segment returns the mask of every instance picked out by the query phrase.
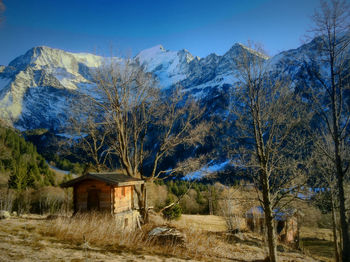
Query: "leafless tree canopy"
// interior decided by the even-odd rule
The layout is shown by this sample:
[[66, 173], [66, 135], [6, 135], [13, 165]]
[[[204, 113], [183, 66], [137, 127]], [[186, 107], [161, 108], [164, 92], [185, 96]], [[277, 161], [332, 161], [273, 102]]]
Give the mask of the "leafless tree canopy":
[[300, 129], [303, 123], [307, 118], [300, 99], [290, 87], [288, 79], [282, 77], [272, 80], [269, 75], [268, 65], [263, 56], [255, 55], [259, 53], [242, 52], [237, 58], [239, 85], [234, 88], [231, 105], [235, 120], [235, 124], [238, 134], [235, 138], [242, 146], [232, 151], [234, 162], [244, 168], [254, 181], [259, 191], [259, 199], [264, 210], [270, 261], [277, 261], [275, 233], [273, 228], [274, 208], [282, 208], [290, 202], [303, 180], [302, 175], [300, 149], [305, 145], [305, 141], [299, 135]]
[[[347, 152], [349, 145], [349, 134], [350, 106], [348, 94], [350, 86], [349, 78], [350, 44], [350, 21], [349, 6], [346, 1], [332, 0], [331, 2], [321, 1], [321, 8], [315, 12], [313, 18], [314, 26], [311, 31], [311, 35], [316, 37], [319, 42], [317, 56], [308, 58], [311, 62], [311, 66], [307, 67], [309, 75], [316, 80], [308, 88], [308, 98], [310, 99], [314, 112], [320, 122], [319, 128], [311, 131], [317, 139], [315, 144], [318, 152], [320, 152], [333, 164], [333, 168], [328, 170], [335, 173], [337, 184], [336, 188], [338, 192], [339, 213], [342, 237], [342, 260], [347, 262], [350, 257], [350, 239], [348, 231], [348, 221], [346, 215], [344, 184], [344, 179], [349, 167], [349, 160]], [[318, 63], [317, 59], [321, 59], [322, 65]]]
[[[121, 60], [112, 59], [108, 60], [94, 72], [94, 81], [96, 88], [92, 91], [86, 93], [79, 101], [80, 107], [75, 107], [74, 111], [78, 113], [76, 118], [72, 120], [72, 132], [80, 136], [79, 140], [84, 150], [93, 160], [94, 164], [98, 170], [105, 166], [110, 156], [114, 156], [120, 161], [120, 165], [127, 175], [151, 182], [160, 177], [169, 176], [177, 172], [189, 172], [200, 167], [203, 162], [203, 158], [193, 159], [192, 158], [178, 164], [170, 169], [164, 170], [160, 168], [161, 161], [173, 154], [180, 145], [185, 149], [197, 145], [202, 144], [210, 129], [210, 124], [202, 119], [204, 111], [193, 99], [184, 96], [184, 91], [180, 88], [168, 91], [172, 93], [165, 97], [159, 88], [152, 74], [146, 72], [139, 66], [129, 59]], [[136, 191], [139, 198], [139, 204], [140, 208], [146, 208], [146, 188], [142, 187], [140, 191]]]
[[334, 147], [333, 140], [331, 136], [320, 135], [314, 137], [314, 144], [311, 161], [313, 173], [314, 178], [316, 187], [325, 189], [330, 194], [326, 195], [329, 196], [330, 205], [332, 217], [332, 222], [333, 238], [335, 261], [337, 262], [341, 261], [340, 256], [341, 245], [340, 244], [340, 239], [338, 231], [339, 225], [337, 212], [339, 212], [338, 208], [339, 204], [338, 197], [337, 174], [333, 161], [329, 157], [334, 151]]

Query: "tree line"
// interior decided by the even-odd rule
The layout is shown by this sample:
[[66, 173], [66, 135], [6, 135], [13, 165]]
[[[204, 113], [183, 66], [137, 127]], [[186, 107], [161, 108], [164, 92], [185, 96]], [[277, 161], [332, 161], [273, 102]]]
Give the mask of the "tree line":
[[29, 187], [34, 188], [51, 185], [55, 185], [55, 177], [52, 171], [50, 171], [45, 159], [37, 153], [35, 146], [32, 143], [26, 142], [24, 138], [17, 132], [10, 128], [4, 126], [0, 126], [0, 172], [4, 175], [8, 174], [9, 178], [8, 183], [9, 188], [16, 189], [14, 190], [22, 191]]

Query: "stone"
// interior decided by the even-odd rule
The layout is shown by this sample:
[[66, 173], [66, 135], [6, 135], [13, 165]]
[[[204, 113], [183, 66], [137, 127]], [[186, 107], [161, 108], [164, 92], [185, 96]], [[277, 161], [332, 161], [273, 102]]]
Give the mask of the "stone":
[[148, 234], [148, 236], [150, 240], [162, 245], [181, 245], [185, 244], [186, 239], [186, 235], [178, 230], [173, 228], [167, 227], [154, 227]]
[[9, 212], [5, 210], [0, 210], [0, 219], [7, 219], [11, 217], [10, 212]]

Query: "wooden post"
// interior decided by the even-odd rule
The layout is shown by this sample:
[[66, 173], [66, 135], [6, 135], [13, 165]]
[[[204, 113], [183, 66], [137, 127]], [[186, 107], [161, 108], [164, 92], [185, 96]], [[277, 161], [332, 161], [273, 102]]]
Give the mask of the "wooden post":
[[76, 193], [77, 195], [77, 190], [75, 185], [74, 184], [73, 191], [73, 214], [74, 216], [77, 212], [77, 202], [76, 204], [77, 200], [77, 196]]
[[110, 209], [111, 215], [114, 215], [114, 196], [115, 198], [114, 193], [114, 186], [110, 186], [111, 195], [110, 193], [111, 201], [110, 199], [111, 205], [111, 211]]
[[131, 209], [134, 210], [135, 209], [134, 204], [134, 187], [136, 186], [131, 186]]

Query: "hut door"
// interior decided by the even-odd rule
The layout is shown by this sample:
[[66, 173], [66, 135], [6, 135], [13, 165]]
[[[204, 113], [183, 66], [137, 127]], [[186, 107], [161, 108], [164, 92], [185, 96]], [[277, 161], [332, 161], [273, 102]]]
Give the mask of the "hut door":
[[92, 189], [88, 191], [87, 206], [87, 210], [90, 211], [94, 211], [92, 210], [98, 211], [100, 206], [99, 199], [99, 190], [95, 189]]

